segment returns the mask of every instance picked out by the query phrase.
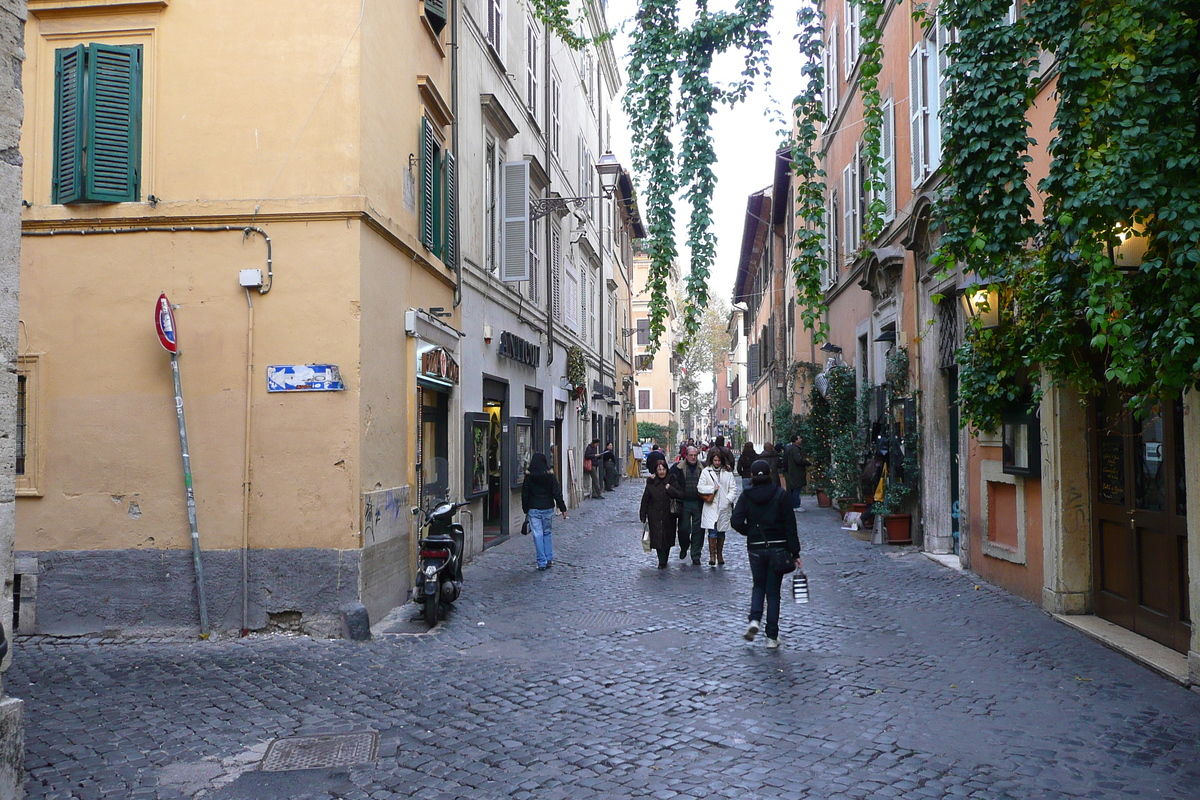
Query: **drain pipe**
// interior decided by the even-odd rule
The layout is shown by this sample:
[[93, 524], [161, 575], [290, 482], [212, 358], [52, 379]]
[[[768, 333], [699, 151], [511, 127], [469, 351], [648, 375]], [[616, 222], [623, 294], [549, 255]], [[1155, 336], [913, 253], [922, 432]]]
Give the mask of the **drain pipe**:
[[[459, 0], [452, 0], [448, 5], [451, 16], [450, 29], [453, 41], [447, 44], [452, 47], [451, 58], [451, 107], [453, 116], [452, 129], [452, 143], [455, 159], [459, 158], [459, 120], [460, 116], [459, 101], [459, 71], [458, 67], [459, 53]], [[461, 203], [456, 203], [455, 208], [448, 210], [454, 217], [456, 237], [461, 237], [455, 249], [455, 263], [451, 265], [455, 275], [455, 282], [453, 298], [453, 308], [458, 308], [462, 302], [462, 294], [461, 217], [458, 207]], [[461, 170], [461, 166], [456, 169], [455, 180], [457, 181]], [[462, 197], [456, 186], [456, 197]]]
[[249, 286], [245, 292], [248, 308], [246, 371], [246, 395], [244, 429], [243, 498], [241, 560], [241, 602], [242, 606], [241, 625], [241, 634], [244, 638], [248, 633], [248, 562], [250, 503], [251, 489], [250, 476], [251, 454], [254, 318], [254, 308]]
[[[544, 63], [543, 80], [545, 99], [543, 110], [545, 141], [545, 166], [548, 177], [546, 191], [549, 196], [553, 184], [554, 168], [551, 160], [552, 154], [551, 139], [553, 135], [551, 114], [552, 90], [550, 49], [551, 37], [549, 26], [544, 24], [544, 34], [543, 59]], [[545, 217], [545, 264], [547, 295], [547, 372], [554, 361], [554, 254], [552, 248], [552, 226], [557, 224], [557, 217], [552, 213]]]

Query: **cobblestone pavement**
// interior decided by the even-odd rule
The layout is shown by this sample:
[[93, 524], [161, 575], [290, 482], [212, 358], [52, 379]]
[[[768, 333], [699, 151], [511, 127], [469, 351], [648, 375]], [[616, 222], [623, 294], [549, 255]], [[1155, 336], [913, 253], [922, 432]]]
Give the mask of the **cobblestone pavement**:
[[[26, 701], [28, 792], [30, 798], [373, 798], [945, 798], [1199, 798], [1200, 794], [1200, 695], [1180, 688], [1067, 628], [1021, 600], [909, 551], [873, 547], [840, 530], [835, 513], [813, 509], [799, 517], [813, 599], [806, 607], [784, 602], [779, 651], [742, 640], [750, 580], [740, 536], [731, 535], [723, 570], [673, 560], [664, 572], [640, 548], [636, 509], [641, 487], [633, 483], [555, 523], [556, 564], [546, 572], [535, 571], [532, 541], [519, 536], [486, 552], [467, 567], [465, 594], [453, 616], [428, 635], [381, 635], [367, 644], [276, 636], [203, 643], [19, 642], [6, 688]], [[278, 737], [363, 731], [379, 733], [378, 760], [348, 768], [269, 772], [256, 768], [269, 743]]]

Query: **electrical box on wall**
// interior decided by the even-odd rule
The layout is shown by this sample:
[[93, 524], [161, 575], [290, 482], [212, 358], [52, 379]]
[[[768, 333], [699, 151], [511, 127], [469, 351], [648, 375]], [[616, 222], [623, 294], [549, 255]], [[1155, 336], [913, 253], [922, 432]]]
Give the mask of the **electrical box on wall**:
[[263, 275], [261, 269], [244, 269], [239, 272], [239, 282], [242, 287], [251, 288], [259, 288], [263, 286]]

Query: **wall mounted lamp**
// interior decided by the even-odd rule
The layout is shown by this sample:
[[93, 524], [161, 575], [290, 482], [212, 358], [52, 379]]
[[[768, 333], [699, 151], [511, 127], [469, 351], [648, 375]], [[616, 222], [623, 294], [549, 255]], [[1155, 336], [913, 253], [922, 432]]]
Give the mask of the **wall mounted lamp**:
[[874, 340], [874, 342], [893, 344], [897, 341], [897, 335], [894, 329], [889, 329], [881, 332]]
[[843, 351], [842, 347], [834, 345], [827, 341], [821, 345], [819, 349], [824, 352], [839, 354]]
[[567, 211], [572, 205], [578, 209], [591, 200], [610, 200], [615, 190], [622, 167], [610, 150], [604, 154], [595, 166], [600, 180], [602, 194], [590, 196], [546, 198], [532, 198], [530, 205], [530, 220], [536, 220], [556, 211]]
[[973, 274], [960, 286], [960, 300], [969, 320], [977, 321], [982, 329], [992, 329], [1000, 326], [1000, 308], [998, 284], [993, 282], [979, 279], [977, 275]]

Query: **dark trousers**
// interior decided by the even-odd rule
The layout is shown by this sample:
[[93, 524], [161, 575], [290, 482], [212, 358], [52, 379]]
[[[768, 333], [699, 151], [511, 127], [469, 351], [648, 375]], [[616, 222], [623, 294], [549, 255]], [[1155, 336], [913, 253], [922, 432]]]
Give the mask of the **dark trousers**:
[[798, 486], [789, 490], [793, 509], [800, 508], [802, 504], [801, 499], [804, 486]]
[[778, 622], [780, 610], [780, 594], [784, 573], [777, 573], [771, 569], [770, 562], [771, 549], [763, 547], [748, 548], [749, 563], [753, 579], [753, 586], [749, 619], [762, 621], [765, 599], [766, 613], [765, 635], [772, 639], [778, 639]]
[[690, 554], [694, 562], [700, 559], [704, 538], [701, 527], [701, 515], [702, 507], [699, 501], [684, 500], [681, 504], [682, 511], [678, 519], [678, 535], [681, 555], [690, 548]]
[[657, 553], [659, 566], [664, 567], [667, 565], [671, 549], [670, 545], [663, 548], [658, 548], [654, 551]]

